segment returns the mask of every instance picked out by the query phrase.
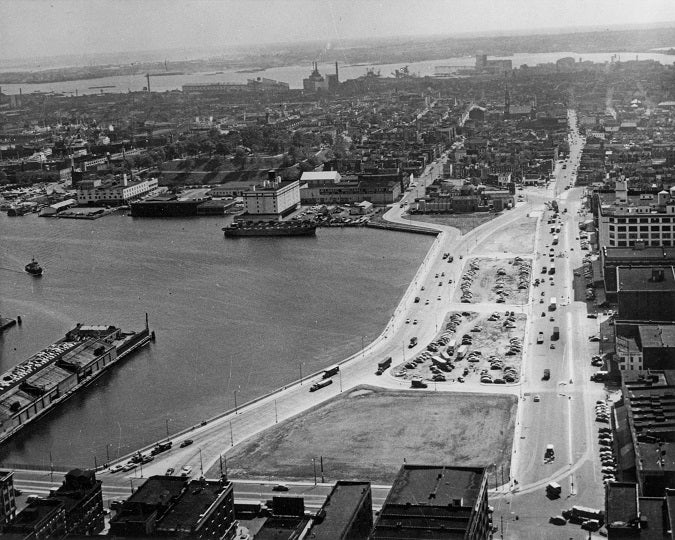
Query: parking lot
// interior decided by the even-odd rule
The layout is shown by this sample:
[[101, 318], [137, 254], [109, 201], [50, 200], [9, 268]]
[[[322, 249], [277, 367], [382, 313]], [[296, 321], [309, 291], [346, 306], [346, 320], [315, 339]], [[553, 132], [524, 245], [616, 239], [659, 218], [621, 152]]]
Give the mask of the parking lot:
[[456, 293], [456, 301], [467, 303], [491, 302], [521, 305], [527, 303], [529, 291], [531, 272], [531, 260], [519, 257], [513, 258], [473, 258], [467, 262], [466, 269], [461, 278], [459, 289]]
[[391, 374], [403, 380], [417, 381], [422, 380], [434, 383], [451, 382], [456, 383], [506, 384], [519, 382], [520, 376], [526, 315], [509, 311], [488, 314], [465, 311], [463, 312], [452, 312], [448, 314], [435, 340], [427, 346], [427, 350], [394, 367]]

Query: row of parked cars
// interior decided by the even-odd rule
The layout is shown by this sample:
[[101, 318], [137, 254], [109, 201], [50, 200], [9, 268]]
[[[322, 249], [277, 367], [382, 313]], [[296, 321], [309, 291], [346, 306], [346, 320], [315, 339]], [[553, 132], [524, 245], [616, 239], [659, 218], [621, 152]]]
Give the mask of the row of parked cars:
[[460, 288], [462, 292], [460, 299], [461, 303], [471, 303], [473, 295], [471, 291], [471, 287], [480, 267], [476, 261], [472, 260], [469, 265], [469, 269], [462, 275], [461, 279]]

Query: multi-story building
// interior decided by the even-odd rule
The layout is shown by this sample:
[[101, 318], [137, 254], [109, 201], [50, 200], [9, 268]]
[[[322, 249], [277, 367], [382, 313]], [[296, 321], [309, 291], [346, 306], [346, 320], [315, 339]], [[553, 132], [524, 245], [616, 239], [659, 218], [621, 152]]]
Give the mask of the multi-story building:
[[16, 507], [13, 482], [13, 471], [0, 471], [0, 526], [10, 521], [14, 518], [16, 511]]
[[174, 476], [152, 476], [129, 497], [115, 516], [110, 520], [110, 534], [119, 538], [138, 537], [180, 538], [195, 540], [210, 539], [231, 540], [236, 536], [237, 528], [234, 513], [233, 484], [224, 478], [217, 480], [200, 479], [191, 481], [187, 478]]
[[95, 471], [75, 469], [67, 473], [63, 484], [55, 491], [51, 493], [49, 497], [62, 501], [65, 509], [66, 527], [69, 534], [76, 534], [89, 536], [99, 534], [104, 528], [104, 512], [101, 486], [102, 482], [96, 479]]
[[421, 465], [404, 465], [399, 472], [384, 503], [370, 538], [374, 540], [395, 538], [400, 540], [426, 538], [462, 538], [476, 540], [487, 540], [491, 535], [491, 527], [488, 509], [487, 484], [486, 468], [480, 467], [464, 467]]
[[267, 181], [260, 185], [255, 186], [250, 190], [243, 193], [245, 212], [239, 219], [280, 219], [287, 216], [296, 210], [300, 205], [300, 184], [298, 180], [285, 182], [278, 179], [271, 181]]
[[43, 498], [30, 503], [20, 512], [16, 516], [12, 522], [3, 528], [2, 537], [11, 537], [12, 540], [22, 538], [26, 540], [59, 540], [66, 537], [67, 532], [66, 523], [66, 514], [63, 502], [53, 498]]
[[333, 487], [312, 525], [308, 537], [317, 540], [349, 540], [367, 538], [372, 528], [373, 523], [372, 496], [370, 482], [344, 481], [338, 481]]
[[121, 179], [103, 181], [99, 179], [89, 180], [85, 180], [78, 183], [77, 190], [77, 196], [78, 204], [83, 205], [125, 205], [157, 189], [158, 185], [157, 179], [153, 178], [137, 181], [129, 181], [125, 173]]
[[662, 246], [667, 247], [675, 246], [675, 186], [668, 191], [664, 190], [656, 194], [649, 193], [629, 194], [626, 179], [616, 180], [616, 186], [613, 193], [599, 192], [594, 194], [595, 201], [593, 205], [597, 210], [598, 241], [600, 246], [617, 247], [629, 247], [638, 244], [654, 247]]
[[639, 267], [635, 268], [617, 267], [616, 271], [618, 311], [618, 319], [626, 321], [675, 321], [675, 267], [665, 267]]

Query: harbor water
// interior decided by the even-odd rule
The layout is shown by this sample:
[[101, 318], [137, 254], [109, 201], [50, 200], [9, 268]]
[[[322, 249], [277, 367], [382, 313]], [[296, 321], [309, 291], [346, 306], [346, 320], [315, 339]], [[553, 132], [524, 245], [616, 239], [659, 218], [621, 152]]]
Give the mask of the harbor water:
[[[292, 89], [302, 89], [302, 82], [310, 73], [311, 65], [292, 65], [255, 71], [247, 70], [228, 70], [170, 75], [151, 77], [151, 90], [157, 92], [179, 90], [187, 84], [230, 83], [246, 83], [249, 78], [264, 77], [289, 83]], [[2, 91], [8, 95], [13, 94], [39, 92], [54, 92], [69, 95], [76, 94], [123, 93], [131, 91], [140, 91], [148, 85], [144, 72], [139, 74], [70, 81], [32, 84], [16, 84], [2, 83]], [[576, 61], [585, 60], [600, 63], [622, 60], [654, 60], [665, 65], [672, 65], [675, 61], [675, 56], [656, 52], [623, 52], [581, 53], [562, 51], [551, 53], [521, 53], [506, 57], [489, 57], [493, 59], [510, 59], [515, 69], [525, 64], [531, 66], [539, 64], [555, 62], [560, 58], [571, 57]], [[465, 56], [432, 60], [408, 62], [409, 73], [423, 77], [433, 75], [439, 67], [467, 68], [475, 66], [475, 56]], [[354, 79], [365, 75], [368, 68], [372, 67], [384, 77], [391, 77], [392, 72], [406, 63], [389, 64], [375, 63], [352, 64], [342, 61], [339, 64], [340, 81]], [[334, 72], [334, 63], [324, 63], [319, 65], [320, 72], [324, 75]]]
[[[49, 465], [50, 454], [54, 463], [86, 467], [101, 463], [172, 433], [191, 426], [231, 408], [315, 372], [354, 353], [381, 333], [434, 237], [369, 229], [318, 229], [316, 237], [224, 239], [221, 228], [227, 221], [217, 218], [177, 219], [134, 219], [117, 213], [95, 221], [41, 218], [33, 214], [11, 219], [0, 214], [0, 316], [22, 318], [23, 325], [8, 329], [0, 338], [0, 368], [3, 372], [64, 335], [75, 323], [114, 324], [126, 330], [142, 329], [147, 311], [158, 341], [125, 360], [93, 384], [1, 446], [0, 461]], [[22, 270], [34, 256], [45, 269], [44, 277], [33, 278]]]

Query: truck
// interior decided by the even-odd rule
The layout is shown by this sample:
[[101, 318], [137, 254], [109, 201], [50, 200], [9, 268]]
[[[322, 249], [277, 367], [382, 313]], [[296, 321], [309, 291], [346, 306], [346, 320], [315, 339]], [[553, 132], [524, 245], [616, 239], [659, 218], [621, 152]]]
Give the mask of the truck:
[[537, 338], [537, 344], [542, 344], [544, 341], [544, 336], [543, 332], [539, 332]]
[[333, 383], [332, 379], [326, 379], [317, 382], [312, 385], [311, 385], [309, 390], [310, 392], [314, 392], [329, 385]]
[[550, 300], [549, 305], [548, 307], [549, 311], [555, 311], [557, 308], [557, 302], [556, 297], [551, 297]]
[[555, 274], [555, 267], [553, 266], [551, 266], [548, 271], [548, 274], [551, 275]]
[[556, 482], [550, 482], [546, 487], [546, 493], [549, 498], [553, 499], [560, 498], [562, 489], [560, 484]]
[[558, 340], [560, 335], [559, 328], [558, 326], [554, 326], [551, 338], [553, 340]]
[[457, 353], [456, 357], [458, 361], [459, 360], [463, 359], [466, 355], [468, 351], [468, 345], [462, 345], [457, 349]]
[[339, 366], [334, 366], [332, 367], [327, 369], [323, 372], [322, 377], [324, 379], [328, 379], [335, 375], [339, 372]]
[[602, 524], [604, 521], [604, 511], [588, 507], [574, 505], [570, 510], [563, 511], [563, 516], [571, 522], [579, 524], [589, 520], [596, 520]]
[[544, 369], [543, 378], [543, 380], [549, 380], [550, 378], [550, 369]]
[[412, 337], [411, 339], [410, 337], [410, 341], [408, 347], [408, 348], [412, 348], [416, 346], [417, 344], [417, 339], [416, 337]]
[[559, 241], [559, 238], [557, 234], [555, 236], [554, 234], [552, 241], [552, 245], [558, 245]]
[[427, 384], [425, 383], [421, 377], [413, 377], [411, 381], [411, 388], [427, 388]]
[[376, 375], [382, 375], [384, 371], [390, 367], [392, 363], [392, 357], [390, 356], [385, 359], [380, 361], [378, 364], [378, 369], [377, 367]]
[[555, 226], [551, 226], [553, 227], [550, 227], [550, 233], [552, 234], [556, 232], [556, 230]]

